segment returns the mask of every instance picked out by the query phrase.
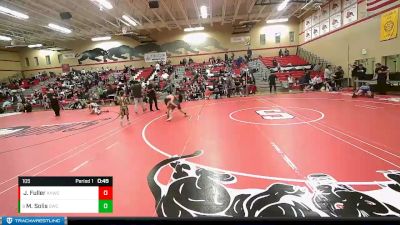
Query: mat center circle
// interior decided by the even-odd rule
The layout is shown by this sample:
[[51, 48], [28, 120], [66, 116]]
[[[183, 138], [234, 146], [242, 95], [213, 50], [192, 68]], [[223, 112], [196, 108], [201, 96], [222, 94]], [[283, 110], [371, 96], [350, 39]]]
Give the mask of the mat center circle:
[[269, 107], [254, 107], [242, 109], [234, 111], [229, 114], [229, 118], [237, 122], [249, 124], [271, 126], [293, 125], [304, 124], [315, 122], [323, 119], [325, 115], [321, 112], [317, 110], [308, 108], [294, 107], [289, 107], [271, 106]]

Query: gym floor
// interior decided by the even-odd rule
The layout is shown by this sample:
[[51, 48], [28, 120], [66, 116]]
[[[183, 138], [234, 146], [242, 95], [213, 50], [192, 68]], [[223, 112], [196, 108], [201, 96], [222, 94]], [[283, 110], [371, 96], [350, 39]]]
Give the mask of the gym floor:
[[[337, 217], [400, 216], [400, 140], [398, 131], [400, 123], [400, 103], [394, 98], [378, 96], [374, 99], [360, 97], [355, 99], [343, 93], [299, 93], [198, 101], [182, 103], [183, 110], [188, 111], [188, 118], [176, 111], [171, 122], [166, 122], [165, 105], [158, 111], [135, 114], [130, 105], [131, 122], [120, 124], [119, 107], [108, 107], [109, 112], [105, 112], [100, 115], [92, 115], [86, 110], [61, 111], [61, 117], [55, 117], [53, 111], [46, 111], [0, 117], [0, 166], [0, 213], [6, 215], [16, 215], [18, 204], [17, 176], [113, 176], [113, 213], [104, 216], [168, 217], [219, 216], [254, 217], [272, 216], [285, 217]], [[73, 216], [100, 216], [96, 214], [73, 214]]]

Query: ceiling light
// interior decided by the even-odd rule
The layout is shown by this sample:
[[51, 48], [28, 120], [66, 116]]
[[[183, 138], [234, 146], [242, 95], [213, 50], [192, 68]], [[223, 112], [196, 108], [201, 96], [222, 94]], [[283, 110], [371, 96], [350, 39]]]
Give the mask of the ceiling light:
[[73, 31], [69, 29], [55, 24], [50, 23], [49, 25], [48, 23], [48, 28], [49, 28], [56, 31], [63, 33], [68, 34], [72, 32]]
[[104, 41], [112, 39], [111, 38], [111, 36], [106, 36], [102, 37], [95, 37], [90, 40], [94, 41]]
[[3, 41], [11, 41], [12, 39], [12, 38], [5, 36], [0, 35], [0, 40]]
[[287, 5], [289, 1], [290, 0], [285, 0], [278, 6], [277, 10], [278, 8], [278, 11], [280, 11], [284, 9], [284, 7], [285, 9]]
[[119, 21], [123, 23], [125, 25], [129, 27], [130, 27], [130, 24], [129, 24], [123, 20], [119, 19]]
[[187, 32], [199, 31], [204, 30], [204, 27], [194, 27], [192, 28], [185, 28], [184, 31]]
[[32, 45], [28, 45], [28, 48], [36, 48], [44, 46], [41, 44], [34, 44]]
[[283, 18], [281, 19], [277, 19], [267, 20], [266, 23], [269, 24], [278, 23], [287, 22], [288, 20], [288, 18]]
[[201, 18], [206, 19], [208, 14], [207, 11], [207, 7], [205, 6], [201, 6], [200, 9]]
[[29, 16], [25, 14], [18, 12], [2, 6], [0, 6], [0, 13], [16, 18], [21, 19], [29, 19]]
[[106, 0], [90, 0], [93, 2], [97, 4], [100, 8], [101, 11], [103, 8], [108, 9], [112, 9], [113, 7], [111, 3]]
[[137, 26], [137, 22], [133, 19], [127, 15], [123, 15], [122, 18], [129, 23], [134, 26]]

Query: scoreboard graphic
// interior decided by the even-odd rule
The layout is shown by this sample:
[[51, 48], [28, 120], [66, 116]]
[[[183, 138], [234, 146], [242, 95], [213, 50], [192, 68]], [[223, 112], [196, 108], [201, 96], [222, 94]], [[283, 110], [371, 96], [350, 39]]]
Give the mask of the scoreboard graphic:
[[19, 177], [18, 182], [18, 212], [21, 213], [104, 213], [113, 213], [113, 186], [112, 177]]

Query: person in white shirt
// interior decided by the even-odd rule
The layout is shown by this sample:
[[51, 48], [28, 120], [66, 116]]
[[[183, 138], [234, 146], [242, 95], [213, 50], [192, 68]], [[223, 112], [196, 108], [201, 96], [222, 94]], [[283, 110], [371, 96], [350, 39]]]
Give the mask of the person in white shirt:
[[167, 80], [169, 78], [169, 74], [165, 72], [162, 74], [162, 79], [165, 80]]
[[328, 64], [324, 71], [324, 79], [327, 80], [331, 80], [332, 77], [332, 73], [333, 74], [331, 70], [331, 66], [329, 65]]
[[323, 83], [321, 77], [318, 75], [317, 75], [312, 79], [313, 85], [313, 90], [320, 90], [322, 86]]
[[288, 76], [288, 84], [289, 92], [292, 92], [292, 89], [291, 91], [294, 81], [294, 79], [290, 73]]

